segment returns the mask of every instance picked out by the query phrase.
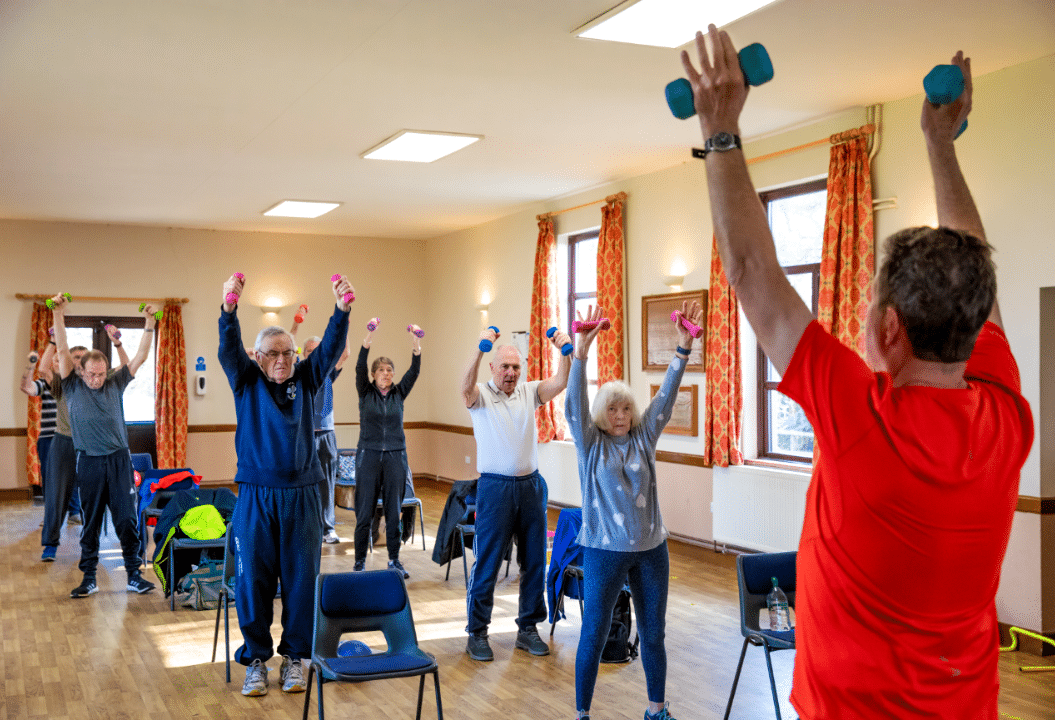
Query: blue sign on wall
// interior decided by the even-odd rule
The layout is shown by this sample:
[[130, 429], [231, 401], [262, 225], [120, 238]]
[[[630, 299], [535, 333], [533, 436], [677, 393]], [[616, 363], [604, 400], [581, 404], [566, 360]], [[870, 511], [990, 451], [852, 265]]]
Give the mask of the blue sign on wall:
[[196, 362], [196, 366], [195, 368], [196, 372], [203, 372], [206, 370], [205, 361], [204, 357], [198, 357]]

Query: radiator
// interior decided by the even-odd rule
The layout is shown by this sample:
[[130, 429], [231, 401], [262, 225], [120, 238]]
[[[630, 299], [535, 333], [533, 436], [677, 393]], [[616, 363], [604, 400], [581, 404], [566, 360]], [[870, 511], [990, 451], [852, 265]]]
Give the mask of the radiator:
[[736, 466], [727, 468], [713, 468], [713, 533], [715, 542], [765, 552], [797, 550], [804, 518], [806, 494], [810, 475], [754, 466]]

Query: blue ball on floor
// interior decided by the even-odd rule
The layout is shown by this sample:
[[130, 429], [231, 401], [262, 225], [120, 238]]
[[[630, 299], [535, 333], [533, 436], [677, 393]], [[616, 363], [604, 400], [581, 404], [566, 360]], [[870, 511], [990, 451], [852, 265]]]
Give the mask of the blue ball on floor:
[[355, 640], [350, 640], [339, 643], [337, 653], [339, 657], [347, 657], [368, 655], [372, 654], [372, 650], [363, 642]]

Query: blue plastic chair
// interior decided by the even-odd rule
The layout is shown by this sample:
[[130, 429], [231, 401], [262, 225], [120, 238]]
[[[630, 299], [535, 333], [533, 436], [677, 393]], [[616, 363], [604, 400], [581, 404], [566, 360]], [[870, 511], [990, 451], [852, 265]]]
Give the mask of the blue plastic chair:
[[225, 548], [222, 569], [222, 580], [218, 600], [214, 637], [214, 643], [212, 657], [212, 662], [216, 662], [216, 655], [221, 614], [222, 613], [224, 623], [225, 645], [226, 682], [231, 683], [230, 655], [229, 604], [235, 600], [235, 594], [234, 583], [236, 566], [232, 541], [231, 523], [228, 523], [225, 535]]
[[759, 612], [767, 607], [766, 598], [772, 587], [771, 578], [776, 577], [781, 588], [788, 598], [789, 607], [795, 607], [796, 561], [797, 552], [791, 552], [741, 555], [737, 557], [737, 572], [740, 600], [741, 632], [745, 638], [724, 718], [728, 720], [748, 645], [762, 646], [765, 652], [769, 677], [777, 720], [781, 720], [781, 716], [770, 652], [787, 649], [795, 649], [795, 630], [785, 631], [773, 631], [759, 626]]
[[[362, 682], [383, 679], [420, 676], [416, 718], [420, 720], [425, 676], [432, 673], [434, 679], [438, 719], [443, 717], [437, 664], [435, 657], [419, 648], [405, 583], [400, 572], [387, 570], [319, 574], [316, 582], [314, 628], [311, 663], [308, 674], [303, 719], [307, 720], [313, 677], [318, 681], [318, 708], [320, 720], [324, 720], [323, 685], [328, 682]], [[338, 650], [344, 633], [358, 633], [382, 631], [388, 646], [387, 651], [365, 655], [340, 656]]]

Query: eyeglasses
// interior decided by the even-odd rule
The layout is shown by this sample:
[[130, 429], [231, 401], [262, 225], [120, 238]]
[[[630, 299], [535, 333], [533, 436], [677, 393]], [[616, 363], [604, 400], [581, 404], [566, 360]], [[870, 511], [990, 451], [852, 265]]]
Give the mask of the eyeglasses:
[[267, 352], [262, 353], [268, 360], [272, 361], [277, 360], [280, 356], [288, 360], [292, 359], [294, 352], [293, 350], [279, 351], [272, 350]]

